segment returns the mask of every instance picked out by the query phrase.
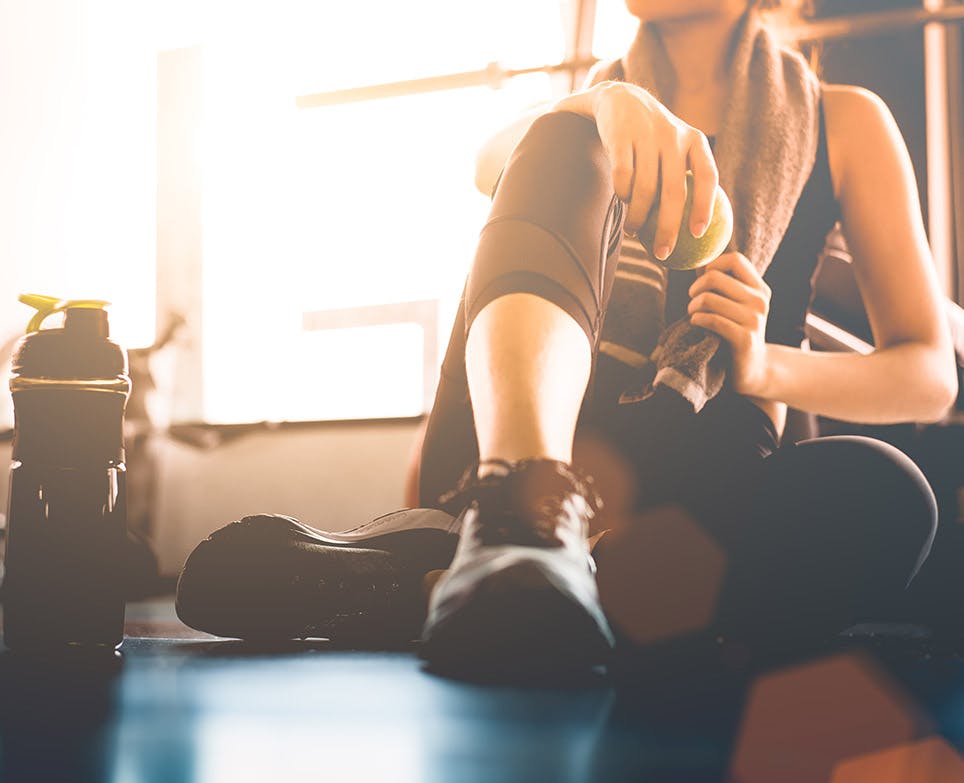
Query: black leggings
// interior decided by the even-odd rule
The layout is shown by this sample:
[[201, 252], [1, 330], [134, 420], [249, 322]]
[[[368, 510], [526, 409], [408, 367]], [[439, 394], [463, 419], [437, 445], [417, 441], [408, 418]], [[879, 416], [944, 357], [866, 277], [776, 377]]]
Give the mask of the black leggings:
[[[616, 447], [635, 469], [639, 509], [666, 504], [680, 504], [720, 544], [727, 556], [726, 606], [733, 607], [731, 625], [780, 615], [813, 616], [820, 626], [841, 627], [859, 618], [884, 615], [925, 559], [936, 531], [936, 501], [927, 480], [910, 459], [888, 444], [864, 437], [819, 438], [779, 448], [771, 419], [747, 399], [724, 390], [697, 414], [674, 392], [663, 390], [643, 402], [620, 406], [609, 396], [587, 394], [576, 433], [595, 431]], [[581, 325], [595, 352], [618, 257], [623, 211], [612, 189], [610, 166], [591, 120], [569, 113], [553, 113], [536, 120], [507, 163], [481, 237], [443, 365], [435, 403], [428, 422], [420, 468], [420, 504], [431, 507], [479, 457], [465, 375], [464, 351], [467, 329], [482, 308], [497, 297], [518, 291], [537, 295], [562, 307]]]

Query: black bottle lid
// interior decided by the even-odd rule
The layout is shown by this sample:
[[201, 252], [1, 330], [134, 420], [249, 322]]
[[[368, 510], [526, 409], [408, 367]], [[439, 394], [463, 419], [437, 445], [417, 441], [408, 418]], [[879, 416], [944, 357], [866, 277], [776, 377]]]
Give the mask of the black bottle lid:
[[[127, 375], [128, 368], [126, 351], [109, 338], [108, 314], [104, 308], [110, 303], [99, 300], [60, 300], [53, 297], [26, 294], [20, 296], [20, 301], [38, 309], [27, 328], [28, 334], [21, 339], [14, 352], [12, 367], [13, 375], [28, 378], [67, 379], [108, 379]], [[58, 312], [65, 312], [64, 325], [60, 328], [40, 329], [42, 322], [49, 316]]]

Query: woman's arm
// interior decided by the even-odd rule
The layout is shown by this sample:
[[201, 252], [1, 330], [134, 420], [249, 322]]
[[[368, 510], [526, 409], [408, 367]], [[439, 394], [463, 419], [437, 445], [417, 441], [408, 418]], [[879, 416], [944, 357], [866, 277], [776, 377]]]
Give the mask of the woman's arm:
[[653, 253], [657, 258], [666, 259], [675, 248], [686, 201], [686, 174], [689, 169], [694, 174], [693, 195], [689, 229], [694, 236], [702, 236], [710, 222], [718, 180], [718, 171], [705, 134], [675, 116], [653, 96], [641, 87], [623, 82], [603, 81], [585, 90], [569, 94], [546, 109], [540, 108], [503, 131], [486, 144], [479, 156], [476, 180], [477, 187], [485, 194], [493, 187], [511, 151], [537, 116], [549, 112], [569, 112], [579, 114], [594, 121], [603, 147], [611, 164], [614, 191], [626, 205], [624, 229], [635, 232], [645, 221], [658, 194], [659, 198]]
[[827, 87], [824, 94], [830, 164], [836, 197], [841, 204], [845, 234], [854, 257], [855, 271], [877, 347], [871, 354], [816, 353], [764, 342], [771, 293], [757, 270], [739, 253], [726, 253], [711, 264], [690, 288], [690, 321], [719, 334], [732, 348], [732, 365], [728, 379], [735, 391], [770, 404], [779, 403], [841, 420], [865, 423], [925, 422], [941, 418], [958, 393], [955, 364], [940, 291], [922, 223], [913, 170], [900, 133], [886, 106], [874, 95], [855, 87]]
[[842, 210], [844, 232], [854, 259], [855, 272], [877, 347], [870, 355], [815, 353], [767, 344], [763, 380], [755, 396], [782, 401], [797, 408], [843, 420], [870, 423], [937, 420], [953, 402], [958, 391], [952, 349], [940, 290], [923, 225], [912, 166], [897, 125], [885, 104], [876, 95], [856, 87], [828, 86], [824, 91], [830, 163], [836, 194]]

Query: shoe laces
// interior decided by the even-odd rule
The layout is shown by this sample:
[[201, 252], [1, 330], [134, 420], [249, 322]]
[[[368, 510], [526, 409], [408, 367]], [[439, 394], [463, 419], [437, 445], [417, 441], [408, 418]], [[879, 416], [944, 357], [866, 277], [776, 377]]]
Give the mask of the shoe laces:
[[[577, 519], [583, 536], [588, 522], [603, 506], [591, 477], [562, 462], [544, 459], [526, 459], [518, 461], [488, 460], [469, 467], [462, 476], [456, 488], [440, 498], [440, 503], [462, 509], [474, 506], [479, 512], [474, 528], [479, 539], [484, 545], [509, 544], [556, 547], [565, 545], [558, 535], [560, 525], [572, 525]], [[479, 478], [477, 469], [483, 464], [496, 469]]]

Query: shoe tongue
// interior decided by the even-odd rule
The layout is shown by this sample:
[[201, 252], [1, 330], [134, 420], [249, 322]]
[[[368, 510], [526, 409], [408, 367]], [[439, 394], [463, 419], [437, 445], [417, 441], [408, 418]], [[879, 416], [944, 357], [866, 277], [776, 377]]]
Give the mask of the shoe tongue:
[[507, 513], [530, 519], [556, 515], [562, 500], [574, 494], [582, 495], [581, 489], [564, 463], [547, 460], [524, 460], [512, 465], [497, 465], [496, 471], [479, 480], [479, 487], [483, 493], [490, 494]]
[[[551, 547], [563, 546], [563, 542], [559, 537], [559, 527], [575, 526], [582, 528], [586, 521], [579, 506], [573, 507], [566, 503], [574, 495], [583, 496], [580, 485], [564, 463], [547, 460], [525, 460], [512, 466], [507, 470], [503, 467], [479, 480], [474, 493], [480, 508], [480, 532], [486, 543], [511, 542], [530, 546]], [[591, 511], [591, 506], [587, 503], [585, 510]]]
[[602, 507], [602, 502], [593, 488], [591, 478], [580, 474], [567, 463], [548, 460], [541, 460], [530, 463], [520, 474], [519, 479], [525, 499], [550, 497], [559, 498], [575, 495], [582, 498], [593, 513]]

